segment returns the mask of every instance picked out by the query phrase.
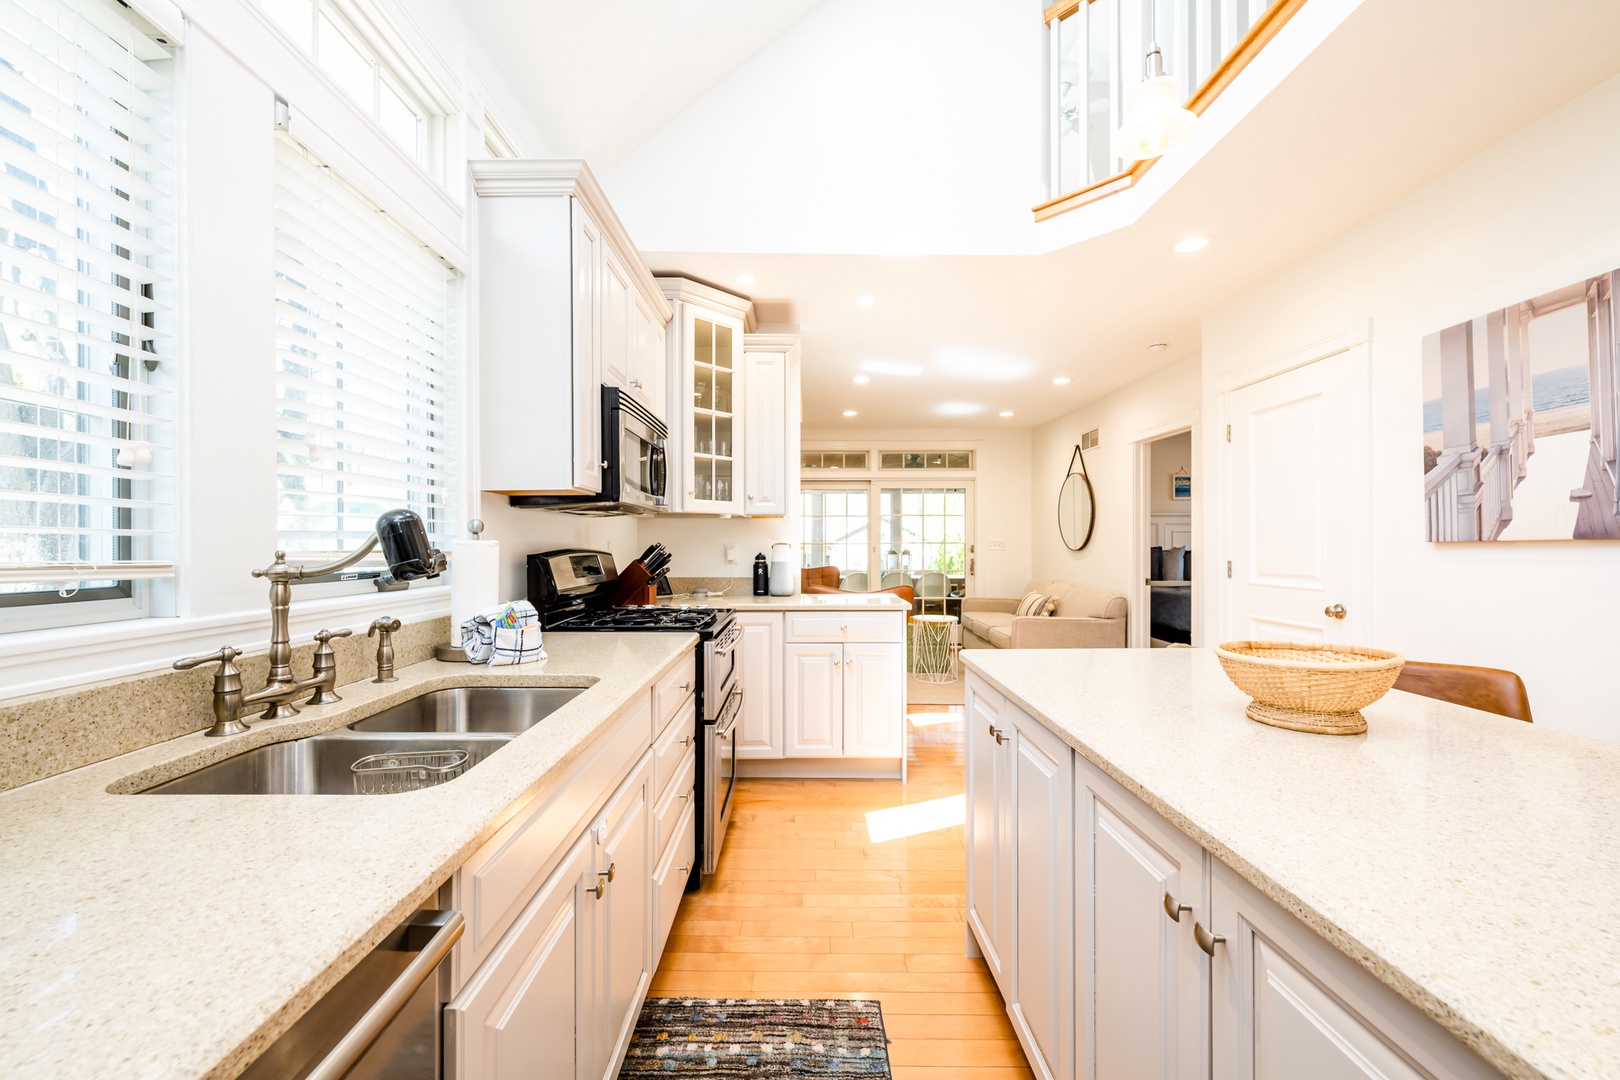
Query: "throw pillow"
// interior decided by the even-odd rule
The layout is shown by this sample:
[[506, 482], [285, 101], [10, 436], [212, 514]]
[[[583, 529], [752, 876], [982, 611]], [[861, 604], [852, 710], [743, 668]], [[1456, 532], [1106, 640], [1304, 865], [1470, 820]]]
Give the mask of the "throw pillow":
[[1159, 546], [1150, 547], [1149, 576], [1152, 580], [1162, 580], [1163, 548]]
[[1187, 547], [1164, 547], [1162, 562], [1162, 571], [1163, 577], [1159, 580], [1170, 581], [1179, 581], [1186, 580], [1184, 573]]
[[1050, 599], [1041, 593], [1032, 591], [1026, 594], [1018, 605], [1014, 615], [1021, 617], [1028, 616], [1045, 616], [1050, 613], [1051, 603]]

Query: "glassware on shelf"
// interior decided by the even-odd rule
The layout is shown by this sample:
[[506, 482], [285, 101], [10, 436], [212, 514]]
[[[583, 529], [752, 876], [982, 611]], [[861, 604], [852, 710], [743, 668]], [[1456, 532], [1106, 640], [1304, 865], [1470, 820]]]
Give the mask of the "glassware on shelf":
[[729, 502], [732, 497], [732, 462], [722, 459], [712, 462], [715, 474], [715, 500], [721, 502]]
[[713, 407], [716, 411], [729, 413], [733, 411], [732, 406], [732, 373], [724, 370], [714, 370], [713, 375]]
[[732, 418], [724, 416], [715, 416], [714, 421], [714, 452], [717, 456], [729, 458], [734, 456], [732, 452]]

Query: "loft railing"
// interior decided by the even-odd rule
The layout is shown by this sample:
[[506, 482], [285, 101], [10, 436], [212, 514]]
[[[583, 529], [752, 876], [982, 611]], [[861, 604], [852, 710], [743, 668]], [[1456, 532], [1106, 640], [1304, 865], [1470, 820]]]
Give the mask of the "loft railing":
[[1049, 200], [1033, 208], [1037, 222], [1134, 186], [1157, 158], [1129, 163], [1114, 156], [1111, 138], [1122, 122], [1126, 93], [1142, 79], [1144, 59], [1153, 42], [1159, 45], [1167, 71], [1181, 81], [1188, 109], [1201, 114], [1300, 8], [1305, 0], [1064, 0], [1044, 10], [1047, 33], [1047, 155]]

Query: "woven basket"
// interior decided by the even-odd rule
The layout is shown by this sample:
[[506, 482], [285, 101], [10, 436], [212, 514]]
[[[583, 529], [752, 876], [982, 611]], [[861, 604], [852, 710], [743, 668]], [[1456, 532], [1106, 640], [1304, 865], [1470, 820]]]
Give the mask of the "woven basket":
[[1261, 641], [1235, 641], [1220, 645], [1216, 651], [1224, 671], [1234, 684], [1254, 699], [1245, 711], [1251, 719], [1273, 726], [1301, 731], [1329, 734], [1357, 734], [1366, 731], [1366, 722], [1360, 710], [1383, 696], [1392, 687], [1405, 661], [1398, 653], [1380, 649]]

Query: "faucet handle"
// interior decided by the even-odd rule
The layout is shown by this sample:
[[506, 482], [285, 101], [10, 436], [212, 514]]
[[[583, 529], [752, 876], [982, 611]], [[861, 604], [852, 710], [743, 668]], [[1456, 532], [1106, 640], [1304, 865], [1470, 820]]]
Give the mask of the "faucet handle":
[[212, 706], [216, 722], [203, 733], [207, 736], [214, 737], [243, 733], [250, 727], [239, 719], [243, 695], [241, 676], [233, 661], [242, 651], [226, 645], [215, 653], [204, 656], [185, 658], [174, 663], [174, 670], [187, 670], [218, 661], [220, 667], [214, 677]]
[[333, 631], [325, 629], [319, 630], [312, 639], [324, 646], [329, 643], [330, 639], [340, 637], [346, 637], [351, 635], [353, 631], [349, 627], [339, 631]]
[[394, 650], [390, 636], [401, 628], [401, 621], [396, 618], [383, 617], [375, 620], [368, 629], [368, 637], [378, 636], [377, 661], [377, 675], [373, 682], [378, 683], [387, 683], [397, 681], [394, 671]]
[[185, 658], [177, 661], [173, 665], [174, 670], [189, 670], [210, 663], [219, 662], [222, 666], [219, 676], [238, 673], [232, 661], [243, 653], [234, 647], [226, 646], [214, 653], [203, 656]]
[[340, 702], [342, 698], [334, 690], [337, 679], [335, 654], [330, 644], [332, 638], [349, 636], [353, 630], [346, 628], [340, 631], [333, 631], [323, 628], [314, 635], [314, 640], [318, 643], [312, 661], [313, 675], [317, 682], [315, 693], [304, 703], [308, 705], [320, 705]]

